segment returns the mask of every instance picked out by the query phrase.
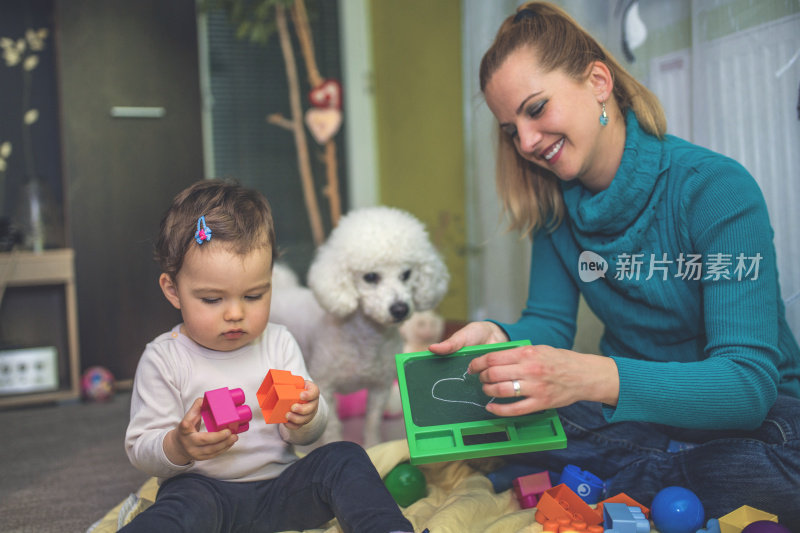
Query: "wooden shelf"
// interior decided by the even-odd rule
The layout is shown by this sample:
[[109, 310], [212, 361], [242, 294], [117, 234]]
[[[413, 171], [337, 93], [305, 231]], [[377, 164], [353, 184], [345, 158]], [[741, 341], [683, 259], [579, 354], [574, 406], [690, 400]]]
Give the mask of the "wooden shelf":
[[40, 252], [18, 251], [0, 252], [0, 304], [2, 300], [2, 295], [7, 287], [60, 285], [64, 287], [66, 302], [66, 315], [68, 354], [68, 365], [69, 385], [61, 384], [60, 390], [0, 396], [0, 407], [76, 399], [80, 397], [80, 367], [78, 333], [77, 304], [74, 269], [74, 252], [70, 249], [57, 249]]

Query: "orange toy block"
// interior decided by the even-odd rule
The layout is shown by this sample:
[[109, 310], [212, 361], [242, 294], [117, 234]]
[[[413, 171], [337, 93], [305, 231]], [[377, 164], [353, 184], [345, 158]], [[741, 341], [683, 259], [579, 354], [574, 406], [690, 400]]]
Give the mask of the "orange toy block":
[[568, 520], [568, 523], [575, 522], [583, 522], [589, 525], [596, 525], [604, 521], [602, 517], [565, 484], [559, 484], [543, 493], [538, 502], [535, 518], [538, 522], [540, 517], [551, 521]]
[[257, 392], [257, 399], [266, 423], [286, 423], [288, 420], [286, 416], [294, 403], [306, 403], [300, 399], [300, 394], [305, 388], [305, 381], [303, 377], [294, 375], [284, 370], [270, 369], [267, 374]]

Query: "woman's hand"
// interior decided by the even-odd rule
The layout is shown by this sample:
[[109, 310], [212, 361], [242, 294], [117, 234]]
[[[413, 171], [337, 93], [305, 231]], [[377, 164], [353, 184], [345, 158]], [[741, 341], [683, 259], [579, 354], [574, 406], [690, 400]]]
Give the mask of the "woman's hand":
[[610, 357], [578, 353], [573, 351], [540, 345], [536, 346], [524, 346], [485, 354], [472, 360], [468, 368], [469, 373], [478, 375], [487, 396], [498, 398], [512, 398], [516, 396], [514, 382], [518, 382], [520, 401], [504, 404], [490, 402], [486, 407], [488, 411], [499, 416], [515, 416], [568, 405], [585, 400], [601, 402], [612, 406], [616, 405], [619, 394], [619, 378], [616, 365]]
[[228, 450], [238, 439], [238, 435], [232, 433], [229, 428], [216, 432], [200, 432], [202, 398], [197, 398], [178, 426], [167, 434], [163, 443], [163, 448], [168, 459], [175, 465], [185, 465], [194, 460], [206, 460], [215, 457]]
[[464, 347], [469, 346], [507, 342], [509, 339], [503, 330], [493, 322], [485, 321], [471, 322], [454, 333], [449, 338], [430, 346], [429, 350], [435, 354], [440, 355], [451, 354]]

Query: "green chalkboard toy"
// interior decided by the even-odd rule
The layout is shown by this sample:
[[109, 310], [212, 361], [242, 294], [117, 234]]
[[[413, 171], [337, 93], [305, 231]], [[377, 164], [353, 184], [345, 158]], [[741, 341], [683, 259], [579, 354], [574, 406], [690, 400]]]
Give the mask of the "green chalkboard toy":
[[396, 354], [396, 361], [403, 413], [412, 464], [418, 464], [565, 448], [566, 438], [556, 411], [552, 409], [516, 417], [499, 417], [484, 409], [489, 402], [508, 403], [519, 400], [515, 398], [490, 398], [484, 394], [478, 376], [466, 373], [470, 360], [486, 353], [531, 344], [526, 340], [466, 347], [450, 355], [442, 356], [427, 352]]

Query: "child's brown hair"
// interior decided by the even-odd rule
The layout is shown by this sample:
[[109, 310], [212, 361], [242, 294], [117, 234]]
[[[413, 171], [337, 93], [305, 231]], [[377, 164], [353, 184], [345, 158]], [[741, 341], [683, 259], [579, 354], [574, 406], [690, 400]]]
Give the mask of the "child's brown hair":
[[274, 225], [270, 206], [266, 198], [258, 191], [244, 187], [234, 180], [222, 180], [215, 179], [196, 182], [176, 195], [170, 207], [161, 220], [160, 229], [154, 252], [154, 256], [162, 271], [175, 280], [190, 246], [204, 246], [195, 240], [199, 217], [205, 217], [205, 223], [211, 231], [209, 242], [217, 241], [230, 246], [233, 251], [242, 255], [261, 247], [271, 247], [273, 264], [277, 256]]

